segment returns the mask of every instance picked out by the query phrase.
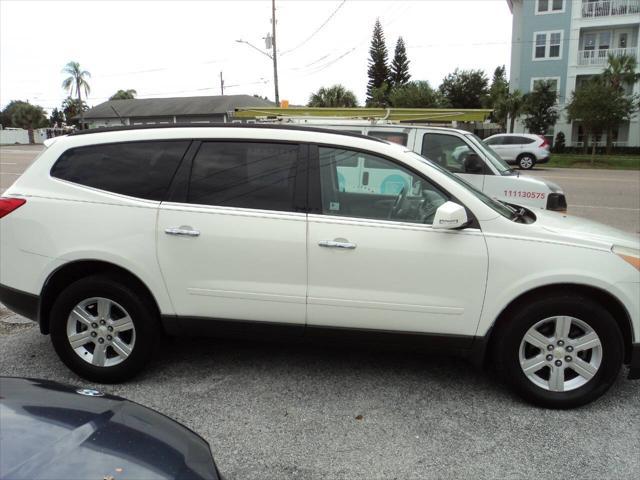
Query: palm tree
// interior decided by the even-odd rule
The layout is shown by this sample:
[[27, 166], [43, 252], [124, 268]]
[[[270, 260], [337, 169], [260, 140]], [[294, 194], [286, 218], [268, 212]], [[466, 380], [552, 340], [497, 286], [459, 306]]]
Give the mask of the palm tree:
[[135, 89], [130, 89], [124, 90], [120, 89], [113, 95], [108, 99], [111, 100], [118, 100], [135, 99], [137, 92]]
[[[81, 91], [84, 90], [85, 96], [88, 96], [90, 89], [87, 79], [91, 77], [90, 72], [81, 69], [80, 64], [74, 61], [71, 61], [63, 68], [62, 73], [70, 75], [62, 83], [62, 87], [71, 94], [75, 91], [77, 95], [78, 103], [82, 106], [82, 100]], [[82, 109], [80, 109], [80, 128], [82, 129], [84, 122], [84, 113]]]
[[516, 119], [521, 115], [524, 107], [525, 101], [524, 95], [521, 91], [517, 89], [500, 98], [496, 106], [497, 116], [503, 118], [510, 118], [509, 133], [513, 133]]
[[[636, 73], [637, 62], [635, 57], [630, 55], [615, 55], [609, 54], [608, 59], [608, 64], [601, 76], [604, 81], [622, 95], [625, 95], [625, 85], [633, 85], [640, 80], [640, 73]], [[606, 136], [606, 153], [610, 155], [612, 148], [612, 129], [607, 129]]]
[[602, 75], [603, 79], [613, 87], [618, 90], [623, 91], [625, 85], [633, 85], [636, 81], [640, 80], [640, 73], [636, 73], [637, 61], [635, 57], [630, 55], [615, 55], [609, 54], [608, 59], [608, 64]]
[[354, 93], [339, 84], [337, 84], [327, 88], [323, 87], [311, 95], [308, 105], [310, 107], [357, 107], [357, 100]]

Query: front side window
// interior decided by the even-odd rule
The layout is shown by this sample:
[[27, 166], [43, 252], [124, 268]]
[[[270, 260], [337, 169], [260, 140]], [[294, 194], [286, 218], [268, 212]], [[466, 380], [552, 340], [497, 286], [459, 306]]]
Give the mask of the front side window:
[[426, 133], [423, 137], [422, 147], [421, 151], [422, 155], [435, 162], [454, 173], [484, 174], [484, 164], [477, 155], [462, 138], [453, 135], [436, 133]]
[[494, 138], [490, 138], [483, 141], [487, 145], [496, 146], [494, 145], [499, 145], [503, 144], [504, 140], [504, 137], [492, 137]]
[[387, 131], [379, 130], [372, 130], [368, 132], [369, 136], [375, 137], [405, 146], [407, 145], [408, 139], [408, 134], [400, 132]]
[[293, 211], [296, 170], [299, 148], [298, 144], [286, 144], [251, 142], [216, 142], [203, 142], [193, 161], [188, 197], [188, 203], [208, 205], [283, 211]]
[[143, 141], [108, 144], [103, 144], [74, 148], [63, 153], [51, 170], [51, 175], [56, 178], [119, 194], [151, 200], [162, 201], [181, 160], [189, 145], [190, 141]]
[[[322, 213], [328, 215], [407, 222], [425, 224], [431, 224], [437, 208], [448, 200], [448, 196], [442, 191], [420, 176], [389, 160], [373, 155], [361, 152], [327, 147], [319, 147], [319, 155]], [[353, 158], [357, 159], [357, 167], [353, 167]], [[367, 170], [363, 165], [370, 165]]]

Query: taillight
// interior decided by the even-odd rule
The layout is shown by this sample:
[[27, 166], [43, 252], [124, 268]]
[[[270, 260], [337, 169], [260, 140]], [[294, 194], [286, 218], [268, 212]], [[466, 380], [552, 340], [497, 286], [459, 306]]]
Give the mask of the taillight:
[[15, 210], [21, 206], [26, 203], [26, 200], [16, 198], [0, 197], [0, 218], [2, 218]]
[[550, 149], [550, 145], [545, 137], [541, 135], [539, 135], [539, 136], [543, 142], [540, 146], [540, 148]]

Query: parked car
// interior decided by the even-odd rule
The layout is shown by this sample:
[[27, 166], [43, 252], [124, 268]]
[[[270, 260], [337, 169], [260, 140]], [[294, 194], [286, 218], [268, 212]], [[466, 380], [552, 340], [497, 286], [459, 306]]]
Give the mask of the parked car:
[[[280, 117], [279, 122], [286, 125], [291, 124], [305, 125], [367, 135], [403, 145], [435, 162], [452, 173], [454, 173], [487, 195], [498, 200], [527, 207], [560, 211], [566, 211], [567, 203], [565, 195], [561, 187], [547, 180], [520, 175], [508, 166], [502, 158], [475, 135], [467, 131], [450, 128], [385, 123], [380, 121], [350, 120], [340, 120], [315, 117]], [[373, 167], [363, 166], [362, 176]]]
[[1, 423], [0, 446], [0, 478], [15, 480], [64, 480], [107, 479], [114, 480], [149, 479], [216, 480], [220, 477], [207, 442], [188, 428], [153, 410], [120, 397], [107, 394], [91, 388], [80, 388], [47, 380], [9, 377], [0, 377], [0, 413]]
[[[128, 380], [144, 367], [162, 334], [313, 339], [328, 338], [405, 344], [469, 356], [479, 365], [491, 356], [508, 382], [526, 399], [552, 408], [582, 405], [602, 395], [616, 379], [622, 364], [631, 364], [630, 378], [640, 378], [640, 247], [636, 236], [555, 212], [510, 207], [483, 194], [445, 169], [402, 146], [358, 135], [301, 127], [231, 126], [223, 127], [177, 128], [126, 128], [69, 135], [54, 141], [0, 199], [0, 300], [11, 309], [39, 322], [41, 333], [50, 334], [56, 352], [68, 367], [86, 379], [107, 383]], [[364, 180], [352, 173], [364, 164], [386, 172], [386, 178]]]
[[509, 164], [518, 165], [519, 168], [526, 170], [532, 169], [537, 164], [547, 163], [550, 159], [550, 146], [545, 137], [539, 135], [529, 134], [496, 134], [485, 139], [484, 143], [492, 149], [505, 161]]

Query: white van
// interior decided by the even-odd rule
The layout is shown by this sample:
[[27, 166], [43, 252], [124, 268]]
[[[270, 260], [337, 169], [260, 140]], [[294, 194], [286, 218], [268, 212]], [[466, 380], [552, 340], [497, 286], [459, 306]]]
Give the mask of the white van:
[[[278, 123], [292, 123], [351, 132], [379, 138], [404, 145], [461, 177], [487, 195], [505, 202], [529, 207], [559, 211], [566, 211], [567, 207], [566, 197], [560, 186], [546, 180], [521, 175], [505, 163], [499, 155], [472, 133], [458, 129], [437, 127], [394, 124], [359, 120], [341, 120], [317, 118], [289, 118], [281, 117]], [[370, 165], [365, 158], [354, 159], [353, 165], [349, 168], [343, 166], [344, 186], [348, 191], [387, 188], [387, 189], [402, 188], [402, 179], [388, 178], [383, 170], [374, 165]]]

